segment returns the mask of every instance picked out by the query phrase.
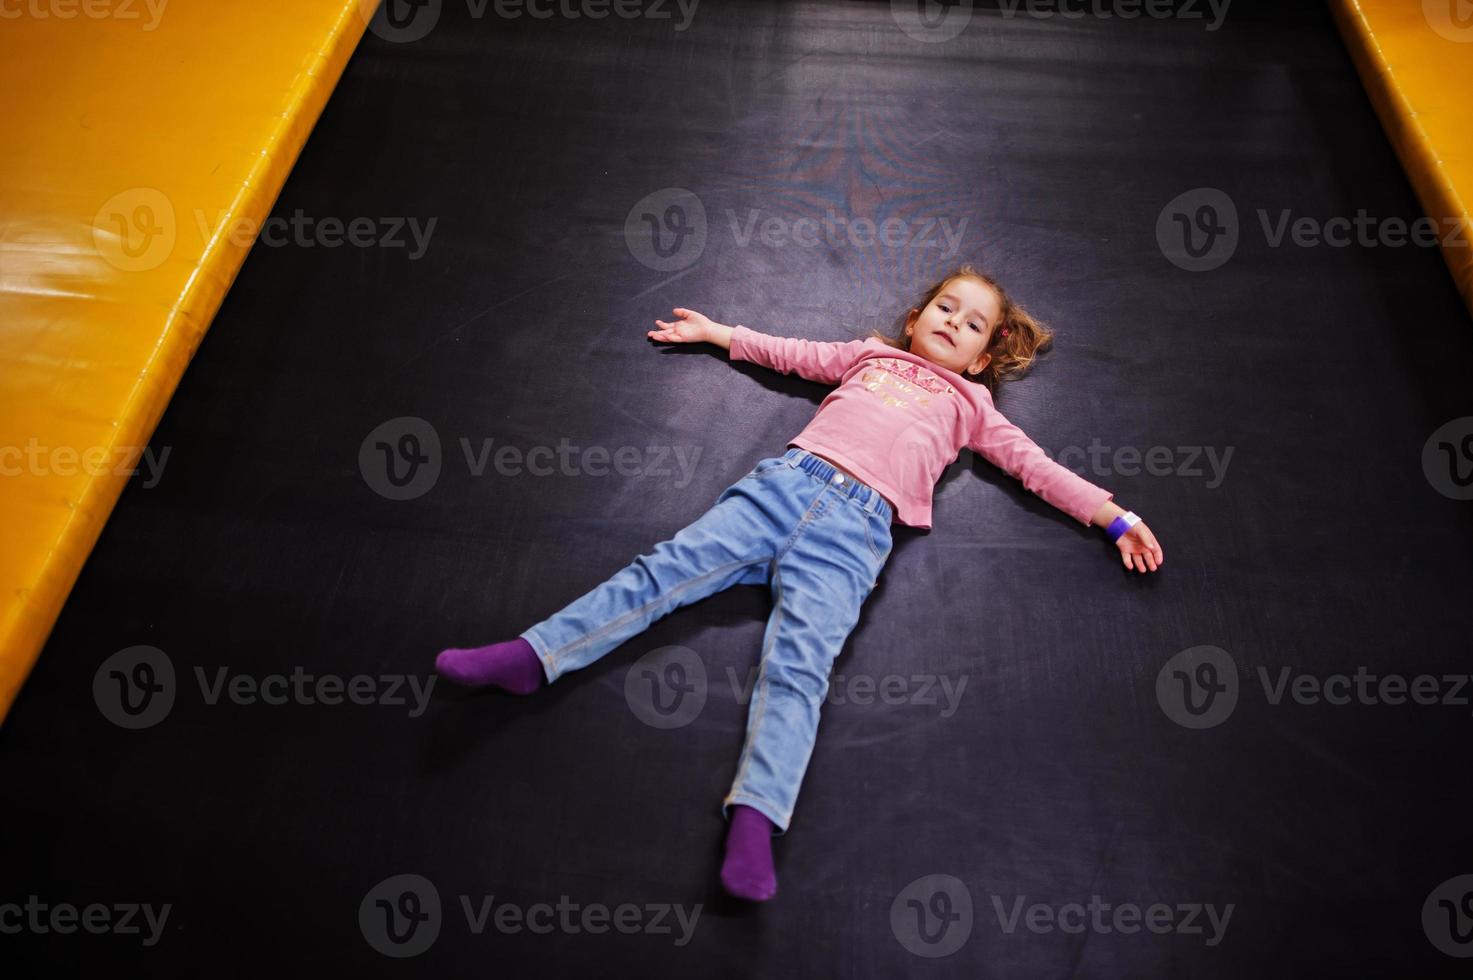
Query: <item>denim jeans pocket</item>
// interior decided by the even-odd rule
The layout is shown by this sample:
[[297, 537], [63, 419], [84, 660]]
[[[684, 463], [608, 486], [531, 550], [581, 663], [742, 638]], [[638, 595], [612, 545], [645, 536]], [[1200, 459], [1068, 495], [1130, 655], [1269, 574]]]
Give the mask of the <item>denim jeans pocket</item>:
[[885, 561], [893, 547], [893, 536], [887, 520], [880, 514], [866, 510], [860, 512], [863, 519], [866, 541], [874, 558], [881, 563]]
[[786, 465], [787, 461], [785, 457], [772, 457], [759, 461], [747, 476], [754, 479], [761, 479], [777, 469]]

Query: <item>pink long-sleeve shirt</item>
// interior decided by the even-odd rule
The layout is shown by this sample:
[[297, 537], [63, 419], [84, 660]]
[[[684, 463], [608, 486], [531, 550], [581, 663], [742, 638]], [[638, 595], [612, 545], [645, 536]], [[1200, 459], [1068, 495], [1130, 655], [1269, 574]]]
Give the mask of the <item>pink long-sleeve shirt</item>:
[[942, 473], [965, 445], [1019, 480], [1031, 492], [1085, 524], [1114, 493], [1092, 483], [1048, 457], [1039, 446], [998, 411], [986, 386], [969, 380], [914, 353], [893, 348], [874, 337], [840, 343], [771, 336], [737, 324], [730, 338], [729, 356], [838, 387], [824, 398], [811, 422], [789, 443], [834, 461], [896, 504], [896, 520], [905, 525], [930, 529], [932, 491]]

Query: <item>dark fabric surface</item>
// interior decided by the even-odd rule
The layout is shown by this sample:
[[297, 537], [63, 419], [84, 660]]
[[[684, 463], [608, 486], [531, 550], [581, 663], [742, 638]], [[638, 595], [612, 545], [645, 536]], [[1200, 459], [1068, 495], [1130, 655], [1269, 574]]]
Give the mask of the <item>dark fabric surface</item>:
[[[432, 32], [413, 42], [367, 34], [276, 205], [277, 217], [437, 221], [421, 256], [407, 248], [257, 244], [158, 428], [150, 449], [170, 453], [155, 486], [135, 477], [121, 499], [0, 736], [0, 902], [173, 904], [163, 935], [0, 935], [12, 962], [229, 976], [300, 975], [882, 977], [1256, 977], [1450, 975], [1465, 963], [1437, 951], [1422, 912], [1440, 884], [1468, 872], [1469, 697], [1442, 676], [1468, 673], [1471, 506], [1438, 492], [1421, 466], [1433, 430], [1472, 411], [1469, 321], [1435, 248], [1272, 246], [1259, 218], [1420, 215], [1326, 11], [1310, 5], [1235, 2], [1215, 31], [1200, 18], [1036, 17], [977, 9], [960, 37], [926, 42], [905, 35], [888, 3], [706, 3], [692, 16], [506, 18], [447, 2]], [[720, 799], [732, 781], [770, 595], [738, 587], [677, 611], [601, 661], [527, 700], [433, 688], [418, 710], [437, 650], [505, 640], [583, 593], [694, 519], [759, 459], [780, 454], [828, 389], [729, 360], [719, 348], [652, 345], [643, 334], [676, 305], [786, 336], [845, 341], [884, 328], [957, 262], [982, 264], [1058, 334], [1031, 374], [999, 391], [998, 408], [1048, 450], [1104, 448], [1063, 459], [1147, 520], [1167, 555], [1159, 574], [1126, 573], [1100, 529], [1085, 529], [967, 451], [939, 483], [931, 532], [896, 527], [894, 553], [839, 661], [789, 835], [775, 843], [779, 896], [754, 909], [720, 894]], [[1167, 202], [1197, 188], [1217, 188], [1236, 204], [1237, 250], [1215, 270], [1184, 270], [1156, 237]], [[159, 649], [176, 676], [168, 715], [134, 731], [110, 720], [107, 660], [138, 644]], [[1286, 676], [1430, 675], [1463, 705], [1272, 700]], [[942, 217], [962, 236], [955, 253], [924, 243], [762, 241], [764, 220], [848, 219], [900, 217], [909, 236]], [[1239, 690], [1231, 716], [1199, 729], [1172, 717], [1173, 656], [1216, 646]], [[369, 937], [384, 894], [397, 912], [400, 874], [422, 875], [439, 897], [438, 936], [411, 960], [380, 954]], [[274, 675], [373, 679], [372, 704], [209, 700], [222, 671], [254, 684]], [[394, 500], [377, 442], [401, 450], [404, 417], [422, 418], [439, 443], [434, 486]], [[1171, 932], [1064, 931], [1059, 910], [1097, 895], [1108, 907], [1169, 905]], [[682, 662], [706, 699], [694, 717], [664, 728], [639, 701], [662, 656]], [[707, 217], [703, 249], [659, 268], [640, 217], [695, 227], [671, 188], [695, 194]], [[498, 926], [495, 908], [571, 907], [546, 933]], [[628, 904], [635, 932], [589, 932], [580, 915]], [[1164, 447], [1154, 474], [1110, 453]], [[540, 447], [553, 470], [538, 475], [507, 463]], [[1215, 945], [1205, 906], [1233, 912]]]

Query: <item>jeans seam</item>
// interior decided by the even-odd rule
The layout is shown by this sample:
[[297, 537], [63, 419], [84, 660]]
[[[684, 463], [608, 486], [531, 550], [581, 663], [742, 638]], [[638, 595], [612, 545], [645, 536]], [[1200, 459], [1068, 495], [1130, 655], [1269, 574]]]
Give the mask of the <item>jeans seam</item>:
[[[823, 500], [829, 486], [825, 481], [818, 481], [824, 488], [808, 507], [793, 531], [785, 541], [781, 549], [775, 552], [772, 558], [773, 567], [775, 576], [777, 566], [780, 561], [794, 545], [803, 530], [808, 523], [814, 510]], [[812, 473], [807, 474], [813, 478]]]
[[759, 675], [754, 687], [753, 695], [757, 700], [757, 712], [749, 721], [748, 730], [743, 751], [739, 761], [737, 774], [733, 785], [740, 785], [749, 767], [752, 750], [756, 743], [755, 730], [759, 729], [768, 705], [766, 664], [771, 650], [778, 642], [783, 621], [782, 584], [775, 560], [773, 570], [773, 582], [776, 593], [771, 630], [771, 643], [765, 646], [759, 658]]
[[863, 509], [861, 515], [867, 544], [876, 561], [882, 560], [882, 556], [878, 549], [875, 547], [869, 521], [869, 512]]
[[623, 624], [630, 619], [643, 613], [651, 607], [674, 596], [696, 584], [712, 577], [742, 566], [753, 565], [769, 559], [763, 557], [753, 559], [745, 559], [727, 564], [685, 581], [641, 606], [554, 651], [550, 651], [546, 659], [556, 667], [556, 662], [566, 652], [599, 637]]

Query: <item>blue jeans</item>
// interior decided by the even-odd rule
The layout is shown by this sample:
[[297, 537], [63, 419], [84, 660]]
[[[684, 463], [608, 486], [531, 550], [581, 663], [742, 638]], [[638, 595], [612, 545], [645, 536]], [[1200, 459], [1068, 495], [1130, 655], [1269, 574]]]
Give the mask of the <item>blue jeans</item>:
[[820, 708], [829, 688], [829, 673], [893, 549], [891, 507], [876, 490], [843, 474], [820, 457], [793, 446], [782, 456], [766, 458], [724, 492], [702, 516], [566, 607], [520, 634], [538, 653], [548, 682], [597, 660], [671, 611], [736, 584], [771, 585], [774, 603], [761, 648], [760, 669], [750, 700], [746, 738], [734, 781], [720, 808], [725, 820], [732, 804], [745, 804], [765, 814], [785, 835], [815, 741]]

